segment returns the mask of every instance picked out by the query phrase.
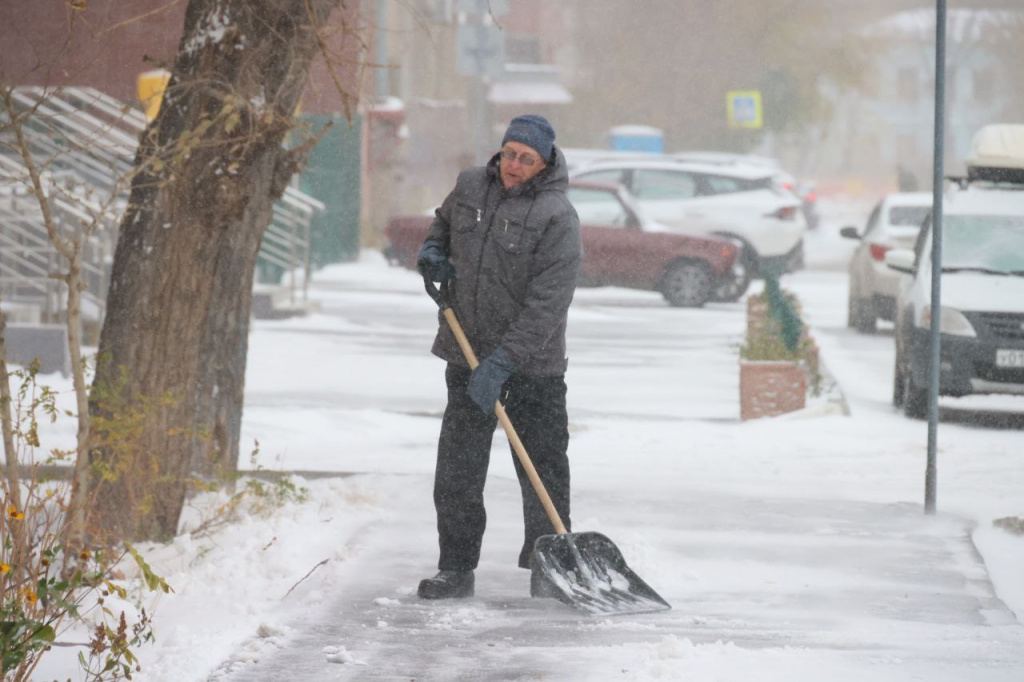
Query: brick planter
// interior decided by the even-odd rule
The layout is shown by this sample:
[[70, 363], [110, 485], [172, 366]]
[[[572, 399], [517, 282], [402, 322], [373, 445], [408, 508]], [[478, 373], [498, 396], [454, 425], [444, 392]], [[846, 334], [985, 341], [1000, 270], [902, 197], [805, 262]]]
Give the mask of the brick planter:
[[746, 329], [747, 339], [754, 339], [760, 334], [770, 317], [770, 315], [768, 303], [759, 296], [749, 296], [747, 299], [747, 324]]
[[740, 361], [740, 415], [742, 420], [747, 420], [775, 416], [805, 408], [806, 403], [807, 383], [805, 373], [799, 365], [793, 362], [759, 361]]

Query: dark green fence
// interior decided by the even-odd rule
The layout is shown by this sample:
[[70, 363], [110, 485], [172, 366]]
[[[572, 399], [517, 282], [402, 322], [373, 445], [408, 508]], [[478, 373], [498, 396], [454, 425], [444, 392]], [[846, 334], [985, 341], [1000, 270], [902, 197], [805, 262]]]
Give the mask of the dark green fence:
[[300, 177], [299, 189], [324, 203], [327, 209], [316, 215], [312, 223], [311, 242], [311, 254], [313, 267], [354, 260], [359, 254], [360, 232], [359, 222], [361, 197], [360, 184], [362, 117], [357, 114], [351, 123], [341, 115], [303, 115], [302, 120], [312, 125], [314, 133], [333, 120], [332, 127], [311, 153]]

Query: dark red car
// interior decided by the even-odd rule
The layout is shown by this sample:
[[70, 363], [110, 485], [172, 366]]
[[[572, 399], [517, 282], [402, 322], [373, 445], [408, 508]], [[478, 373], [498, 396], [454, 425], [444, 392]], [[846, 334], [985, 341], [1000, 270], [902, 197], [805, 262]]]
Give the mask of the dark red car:
[[[731, 241], [716, 238], [687, 236], [671, 232], [659, 224], [642, 218], [624, 189], [616, 185], [578, 182], [570, 184], [568, 195], [580, 217], [584, 253], [579, 282], [580, 286], [618, 286], [660, 292], [672, 306], [701, 307], [720, 283], [734, 276], [732, 269], [740, 249]], [[389, 244], [384, 251], [389, 262], [413, 269], [418, 251], [433, 219], [431, 215], [398, 216], [387, 224], [386, 233]]]

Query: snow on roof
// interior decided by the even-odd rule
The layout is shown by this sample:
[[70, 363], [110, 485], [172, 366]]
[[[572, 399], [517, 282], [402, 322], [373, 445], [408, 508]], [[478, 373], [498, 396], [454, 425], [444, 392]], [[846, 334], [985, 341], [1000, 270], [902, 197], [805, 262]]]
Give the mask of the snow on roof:
[[378, 112], [393, 112], [404, 111], [405, 107], [403, 100], [394, 96], [387, 96], [380, 101], [374, 102], [368, 106], [370, 110]]
[[893, 192], [885, 196], [885, 201], [890, 207], [895, 206], [931, 206], [934, 198], [932, 193], [928, 192]]
[[674, 152], [670, 156], [681, 161], [712, 164], [742, 164], [769, 167], [775, 169], [781, 169], [781, 162], [777, 159], [758, 155], [727, 152], [703, 151]]
[[985, 126], [976, 133], [972, 140], [970, 153], [967, 162], [968, 166], [977, 167], [1004, 168], [1013, 168], [1020, 169], [1024, 168], [1024, 124], [994, 124]]
[[1024, 188], [1001, 185], [989, 185], [981, 184], [972, 186], [967, 189], [950, 193], [945, 204], [945, 213], [949, 215], [1011, 215], [1024, 217]]
[[740, 164], [729, 165], [691, 162], [672, 160], [656, 160], [624, 159], [618, 160], [597, 161], [581, 166], [576, 172], [626, 168], [625, 169], [678, 170], [722, 176], [728, 176], [746, 179], [757, 179], [773, 177], [779, 170], [760, 165]]
[[642, 136], [663, 136], [663, 131], [659, 128], [651, 126], [634, 124], [625, 124], [612, 127], [610, 131], [611, 135]]
[[500, 104], [566, 104], [572, 101], [572, 96], [562, 85], [556, 82], [534, 81], [516, 81], [512, 82], [496, 82], [491, 87], [488, 99], [491, 103]]

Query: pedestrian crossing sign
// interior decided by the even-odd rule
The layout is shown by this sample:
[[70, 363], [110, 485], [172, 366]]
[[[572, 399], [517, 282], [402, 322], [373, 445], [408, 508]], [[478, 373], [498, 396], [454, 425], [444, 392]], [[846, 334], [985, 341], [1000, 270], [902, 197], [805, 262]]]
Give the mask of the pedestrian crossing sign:
[[727, 96], [727, 110], [729, 127], [736, 128], [742, 128], [761, 129], [763, 120], [761, 95], [760, 91], [751, 90], [749, 91], [728, 91]]

